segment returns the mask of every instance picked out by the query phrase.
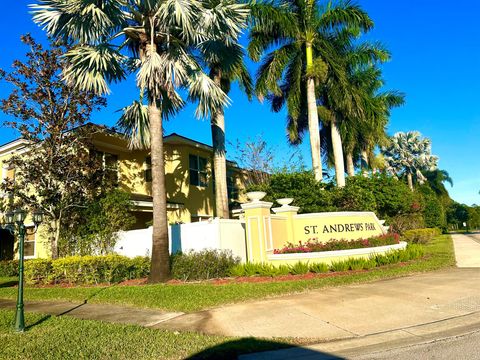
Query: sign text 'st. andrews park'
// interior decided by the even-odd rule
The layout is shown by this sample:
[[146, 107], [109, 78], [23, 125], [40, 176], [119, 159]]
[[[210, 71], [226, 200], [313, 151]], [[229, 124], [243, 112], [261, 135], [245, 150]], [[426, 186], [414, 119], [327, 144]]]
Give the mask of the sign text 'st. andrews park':
[[295, 238], [298, 241], [306, 241], [309, 239], [317, 239], [320, 241], [328, 241], [333, 239], [338, 240], [342, 239], [349, 240], [353, 240], [381, 235], [385, 232], [381, 224], [376, 216], [373, 212], [335, 212], [331, 213], [302, 214], [295, 216], [294, 228]]

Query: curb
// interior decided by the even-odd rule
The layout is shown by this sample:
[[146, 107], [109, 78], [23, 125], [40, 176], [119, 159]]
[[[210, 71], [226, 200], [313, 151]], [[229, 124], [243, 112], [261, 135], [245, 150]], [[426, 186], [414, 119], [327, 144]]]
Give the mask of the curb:
[[383, 332], [345, 339], [330, 341], [302, 347], [293, 347], [288, 349], [249, 354], [240, 356], [238, 360], [272, 360], [295, 359], [338, 359], [338, 356], [344, 357], [375, 353], [384, 350], [396, 348], [400, 348], [439, 341], [454, 337], [462, 336], [480, 331], [480, 311], [470, 313], [433, 322], [397, 329], [393, 329]]

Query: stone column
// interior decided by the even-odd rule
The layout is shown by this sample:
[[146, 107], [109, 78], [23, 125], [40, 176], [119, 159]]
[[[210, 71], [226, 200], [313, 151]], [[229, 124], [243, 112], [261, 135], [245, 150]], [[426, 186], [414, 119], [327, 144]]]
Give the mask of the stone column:
[[266, 261], [266, 254], [267, 244], [270, 240], [270, 232], [269, 228], [270, 220], [270, 209], [273, 203], [256, 200], [240, 205], [244, 211], [246, 230], [246, 242], [247, 262], [258, 263]]
[[[294, 234], [294, 218], [297, 214], [300, 208], [298, 207], [288, 205], [290, 204], [285, 204], [280, 207], [274, 208], [272, 210], [275, 214], [280, 215], [286, 218], [286, 227], [287, 231], [286, 238], [286, 242], [297, 243]], [[282, 248], [285, 244], [276, 243], [273, 238], [274, 248]]]

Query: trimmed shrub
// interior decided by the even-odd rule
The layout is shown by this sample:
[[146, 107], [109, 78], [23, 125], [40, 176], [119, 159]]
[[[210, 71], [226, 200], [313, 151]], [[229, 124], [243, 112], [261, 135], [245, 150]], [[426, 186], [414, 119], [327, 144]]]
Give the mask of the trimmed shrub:
[[132, 259], [127, 257], [116, 255], [108, 255], [106, 256], [77, 256], [62, 258], [54, 260], [40, 259], [33, 259], [25, 262], [25, 281], [29, 284], [48, 284], [55, 283], [84, 284], [113, 283], [138, 278], [142, 278], [148, 275], [150, 268], [150, 259], [145, 257], [137, 257]]
[[16, 260], [8, 260], [6, 261], [0, 261], [0, 277], [13, 277], [18, 276], [18, 261]]
[[277, 267], [273, 265], [264, 263], [252, 263], [238, 264], [230, 268], [228, 275], [233, 277], [252, 276], [264, 276], [295, 275], [305, 274], [309, 272], [314, 273], [339, 272], [343, 272], [351, 270], [368, 270], [377, 267], [401, 262], [405, 262], [423, 257], [424, 255], [424, 249], [422, 245], [413, 244], [409, 244], [405, 250], [395, 250], [382, 254], [375, 254], [368, 258], [349, 258], [345, 260], [334, 261], [329, 266], [325, 263], [318, 263], [298, 262], [292, 265], [281, 265]]
[[335, 261], [330, 264], [330, 270], [334, 272], [342, 272], [347, 271], [350, 269], [347, 261]]
[[185, 281], [192, 280], [205, 280], [215, 278], [228, 277], [231, 268], [240, 263], [240, 259], [238, 257], [234, 257], [231, 251], [203, 250], [199, 252], [178, 253], [171, 256], [171, 270], [173, 278]]
[[293, 265], [291, 265], [289, 266], [290, 270], [290, 274], [295, 275], [300, 275], [305, 274], [309, 272], [309, 266], [308, 262], [303, 262], [299, 261]]
[[432, 238], [436, 236], [441, 235], [442, 231], [437, 228], [426, 228], [422, 229], [418, 229], [408, 230], [404, 232], [402, 239], [410, 243], [415, 244], [425, 244], [429, 242]]
[[315, 273], [325, 273], [329, 271], [329, 268], [327, 264], [325, 263], [314, 263], [310, 265], [310, 272]]

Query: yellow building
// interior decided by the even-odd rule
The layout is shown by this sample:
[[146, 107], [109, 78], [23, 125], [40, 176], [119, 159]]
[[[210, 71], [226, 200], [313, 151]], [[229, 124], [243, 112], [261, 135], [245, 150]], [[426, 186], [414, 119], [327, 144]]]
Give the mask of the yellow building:
[[[215, 197], [213, 171], [213, 150], [211, 146], [174, 133], [164, 137], [167, 202], [168, 221], [172, 223], [201, 221], [215, 217]], [[151, 159], [148, 150], [141, 150], [129, 149], [128, 140], [123, 134], [106, 131], [102, 131], [94, 133], [92, 142], [97, 155], [102, 157], [105, 169], [118, 179], [119, 188], [130, 193], [134, 206], [134, 214], [136, 218], [135, 228], [146, 228], [152, 219], [151, 175]], [[15, 153], [20, 153], [26, 149], [27, 142], [21, 138], [0, 146], [0, 164], [2, 168], [2, 181], [7, 178], [14, 179], [16, 170], [8, 167], [8, 159]], [[42, 231], [36, 234], [32, 234], [33, 225], [26, 221], [29, 233], [26, 238], [25, 251], [26, 258], [47, 257], [49, 252], [49, 244], [43, 240]], [[227, 161], [227, 180], [230, 203], [234, 203], [238, 199], [239, 193], [244, 187], [244, 172], [237, 167], [235, 163]], [[12, 258], [14, 251], [14, 240], [5, 230], [0, 230], [0, 260]]]

